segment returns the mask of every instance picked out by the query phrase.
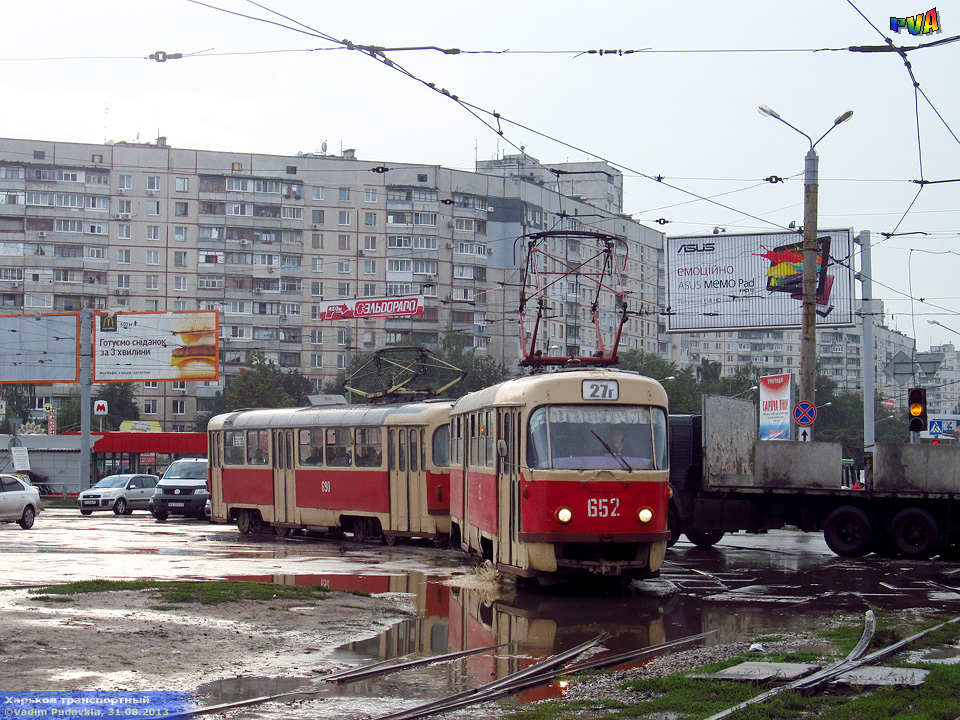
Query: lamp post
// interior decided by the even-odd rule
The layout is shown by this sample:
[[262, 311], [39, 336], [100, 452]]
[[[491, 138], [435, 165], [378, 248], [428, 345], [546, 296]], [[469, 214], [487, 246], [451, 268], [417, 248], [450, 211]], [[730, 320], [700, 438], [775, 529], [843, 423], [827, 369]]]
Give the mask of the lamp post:
[[816, 142], [808, 135], [782, 118], [779, 114], [767, 106], [761, 105], [757, 110], [764, 116], [773, 117], [805, 137], [810, 145], [805, 157], [804, 184], [804, 221], [802, 291], [802, 311], [801, 371], [799, 386], [800, 399], [813, 403], [815, 399], [816, 359], [816, 338], [817, 262], [818, 165], [819, 159], [814, 147], [838, 125], [850, 119], [854, 115], [851, 109], [836, 118], [833, 124]]
[[929, 324], [938, 326], [952, 333], [960, 335], [960, 331], [958, 331], [944, 325], [940, 322], [936, 320], [932, 319], [928, 319]]

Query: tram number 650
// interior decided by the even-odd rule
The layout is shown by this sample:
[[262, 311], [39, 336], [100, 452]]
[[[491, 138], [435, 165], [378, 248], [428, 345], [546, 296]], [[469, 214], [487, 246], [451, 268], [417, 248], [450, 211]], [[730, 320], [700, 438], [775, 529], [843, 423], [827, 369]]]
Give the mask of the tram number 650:
[[588, 517], [619, 517], [619, 504], [620, 502], [618, 498], [589, 498], [587, 502], [587, 513]]

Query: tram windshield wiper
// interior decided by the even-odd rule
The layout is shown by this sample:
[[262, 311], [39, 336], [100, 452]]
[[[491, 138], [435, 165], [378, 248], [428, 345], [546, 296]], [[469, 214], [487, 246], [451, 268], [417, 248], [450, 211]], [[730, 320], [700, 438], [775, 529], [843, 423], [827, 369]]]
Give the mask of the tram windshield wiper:
[[594, 430], [589, 431], [594, 435], [607, 451], [613, 457], [623, 464], [626, 470], [633, 472], [633, 469], [622, 456], [610, 447], [607, 442], [602, 439]]

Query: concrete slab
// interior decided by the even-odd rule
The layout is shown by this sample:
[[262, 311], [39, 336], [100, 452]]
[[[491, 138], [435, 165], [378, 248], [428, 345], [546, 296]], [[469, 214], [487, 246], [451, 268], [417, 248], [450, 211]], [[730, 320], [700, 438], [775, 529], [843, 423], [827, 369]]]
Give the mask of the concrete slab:
[[820, 669], [819, 665], [800, 663], [745, 662], [715, 673], [695, 673], [687, 676], [691, 678], [764, 682], [775, 681], [791, 681], [808, 675]]
[[839, 676], [830, 686], [880, 687], [884, 686], [917, 687], [923, 684], [929, 671], [916, 668], [881, 667], [863, 666]]

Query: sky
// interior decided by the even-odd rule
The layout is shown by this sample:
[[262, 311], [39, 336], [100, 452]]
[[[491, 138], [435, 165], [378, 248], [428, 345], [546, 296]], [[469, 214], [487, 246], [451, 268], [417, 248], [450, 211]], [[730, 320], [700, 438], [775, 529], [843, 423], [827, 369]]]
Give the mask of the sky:
[[[820, 142], [819, 226], [872, 232], [875, 296], [885, 302], [887, 324], [917, 339], [919, 349], [950, 341], [960, 348], [960, 183], [932, 181], [960, 179], [960, 94], [955, 91], [960, 41], [907, 52], [919, 93], [897, 52], [850, 52], [849, 47], [894, 45], [907, 48], [960, 36], [958, 5], [911, 4], [918, 0], [753, 0], [665, 2], [626, 0], [453, 3], [430, 0], [366, 0], [362, 3], [226, 0], [47, 0], [5, 7], [5, 38], [1, 52], [3, 137], [99, 143], [109, 140], [151, 142], [162, 134], [173, 147], [278, 154], [356, 149], [358, 159], [433, 164], [472, 171], [475, 161], [523, 151], [544, 163], [606, 159], [625, 175], [624, 213], [671, 236], [776, 231], [803, 220], [803, 161], [810, 142], [789, 127], [756, 111], [765, 104], [816, 141], [846, 109], [855, 113]], [[889, 31], [890, 17], [915, 16], [937, 7], [940, 33], [917, 36]], [[329, 39], [367, 46], [459, 48], [459, 55], [429, 50], [386, 50], [393, 66]], [[162, 63], [147, 58], [157, 51], [185, 55]], [[429, 88], [447, 89], [458, 101]]]

